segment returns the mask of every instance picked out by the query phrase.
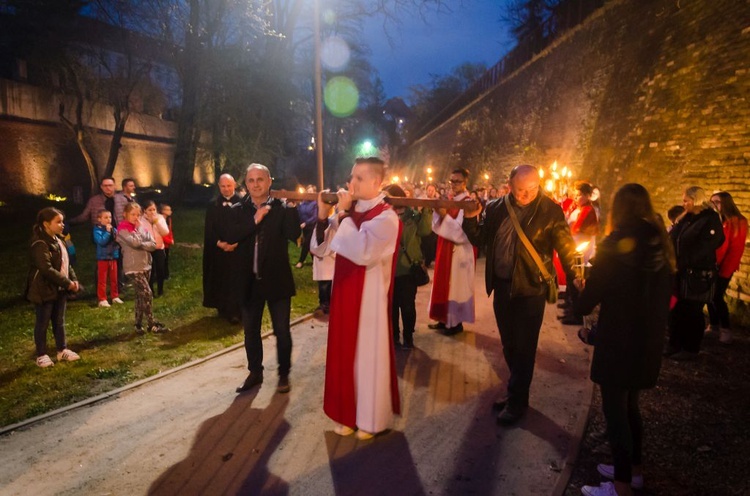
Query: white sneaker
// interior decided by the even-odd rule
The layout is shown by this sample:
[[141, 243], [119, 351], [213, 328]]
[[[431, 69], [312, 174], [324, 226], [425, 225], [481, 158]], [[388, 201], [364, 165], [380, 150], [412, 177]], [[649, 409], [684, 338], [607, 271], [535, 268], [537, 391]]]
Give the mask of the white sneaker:
[[110, 307], [111, 305], [109, 304], [107, 300], [100, 300], [98, 304], [98, 307]]
[[80, 359], [80, 356], [76, 353], [66, 348], [62, 351], [57, 354], [57, 357], [58, 361], [75, 361]]
[[730, 344], [733, 340], [732, 333], [730, 329], [726, 328], [720, 328], [720, 335], [719, 339], [720, 343], [725, 344]]
[[54, 364], [48, 355], [45, 355], [47, 354], [37, 357], [36, 361], [36, 365], [42, 368], [45, 368], [54, 366]]
[[618, 496], [614, 486], [614, 483], [610, 482], [605, 482], [598, 486], [583, 486], [581, 489], [582, 494], [586, 496]]
[[[615, 475], [614, 466], [606, 464], [597, 464], [597, 470], [599, 474], [608, 479], [614, 480]], [[631, 487], [634, 489], [642, 489], [644, 485], [644, 480], [642, 475], [633, 475], [631, 479]]]
[[118, 297], [112, 299], [112, 302], [118, 304], [123, 304], [124, 302], [123, 300]]

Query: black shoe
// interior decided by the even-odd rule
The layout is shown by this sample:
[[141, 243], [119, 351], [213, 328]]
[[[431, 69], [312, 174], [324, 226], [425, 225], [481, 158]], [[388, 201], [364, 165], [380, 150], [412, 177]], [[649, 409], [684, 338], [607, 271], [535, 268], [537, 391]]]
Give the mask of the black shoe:
[[464, 331], [462, 323], [461, 323], [457, 325], [449, 328], [445, 328], [444, 335], [448, 336], [452, 336], [460, 333]]
[[[284, 394], [290, 392], [291, 387], [288, 375], [284, 375], [279, 377], [277, 388], [277, 392]], [[262, 377], [261, 380], [262, 382]]]
[[413, 349], [414, 347], [413, 336], [409, 335], [404, 335], [404, 338], [402, 348], [405, 349]]
[[428, 328], [438, 330], [442, 330], [446, 329], [446, 328], [445, 324], [441, 322], [439, 322], [432, 324], [428, 324]]
[[263, 375], [260, 373], [250, 373], [244, 382], [242, 386], [236, 388], [236, 393], [241, 393], [249, 390], [258, 385], [262, 384], [263, 380]]
[[141, 335], [145, 334], [145, 332], [141, 324], [137, 324], [134, 326], [136, 334]]
[[514, 424], [520, 420], [526, 413], [527, 407], [519, 407], [513, 406], [506, 404], [503, 410], [498, 414], [497, 419], [497, 423], [501, 425], [508, 426]]
[[583, 325], [583, 319], [580, 317], [578, 317], [571, 315], [566, 317], [560, 320], [563, 325], [574, 325], [578, 326]]
[[149, 327], [149, 331], [153, 333], [164, 333], [171, 332], [171, 329], [159, 322], [155, 322], [150, 326]]

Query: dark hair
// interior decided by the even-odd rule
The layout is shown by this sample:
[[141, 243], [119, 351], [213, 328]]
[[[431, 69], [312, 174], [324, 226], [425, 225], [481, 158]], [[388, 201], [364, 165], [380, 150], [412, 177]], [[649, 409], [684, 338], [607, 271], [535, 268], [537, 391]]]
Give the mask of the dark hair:
[[669, 208], [667, 212], [667, 216], [670, 221], [670, 222], [674, 223], [677, 218], [684, 213], [685, 209], [684, 206], [680, 205], [676, 205], [670, 208]]
[[171, 208], [171, 205], [167, 203], [162, 203], [158, 205], [158, 208], [161, 213], [162, 209], [166, 207]]
[[469, 173], [468, 169], [461, 167], [456, 167], [458, 168], [454, 168], [451, 172], [451, 174], [458, 174], [463, 175], [464, 179], [468, 179], [469, 175]]
[[375, 174], [379, 176], [382, 181], [385, 177], [386, 173], [386, 169], [385, 162], [381, 159], [377, 157], [372, 156], [370, 157], [359, 157], [355, 158], [354, 165], [368, 165], [371, 171], [375, 172]]
[[405, 191], [399, 185], [391, 184], [382, 189], [384, 192], [388, 194], [388, 196], [395, 197], [406, 197]]
[[115, 182], [113, 177], [109, 176], [104, 176], [106, 177], [102, 177], [99, 184], [101, 186], [105, 180], [110, 180], [114, 183]]
[[623, 186], [615, 193], [612, 204], [607, 231], [608, 233], [618, 228], [635, 225], [639, 221], [644, 220], [657, 228], [660, 233], [662, 248], [673, 273], [676, 269], [676, 264], [673, 246], [664, 227], [663, 222], [655, 212], [648, 191], [642, 185], [635, 183], [628, 183]]
[[155, 208], [156, 206], [156, 205], [155, 201], [151, 200], [147, 200], [143, 202], [141, 206], [144, 211], [146, 209], [153, 205]]
[[34, 226], [32, 228], [32, 232], [44, 232], [44, 222], [50, 222], [58, 216], [64, 217], [64, 213], [60, 210], [53, 207], [46, 207], [38, 212]]
[[721, 201], [721, 214], [722, 220], [733, 218], [738, 218], [742, 219], [746, 218], [742, 215], [732, 197], [731, 194], [725, 191], [720, 191], [711, 195], [712, 196], [718, 196]]
[[135, 180], [132, 178], [128, 177], [121, 180], [121, 187], [124, 188], [127, 183], [132, 182], [133, 182], [135, 186]]
[[582, 194], [589, 196], [593, 195], [593, 186], [586, 181], [576, 181], [574, 185], [575, 190], [579, 191]]

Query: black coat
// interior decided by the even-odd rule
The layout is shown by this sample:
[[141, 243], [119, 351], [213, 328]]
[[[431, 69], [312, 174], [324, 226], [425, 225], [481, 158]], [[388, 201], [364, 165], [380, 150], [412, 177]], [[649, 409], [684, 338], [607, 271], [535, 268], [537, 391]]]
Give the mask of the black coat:
[[32, 236], [30, 250], [30, 269], [28, 274], [25, 295], [30, 302], [37, 304], [56, 300], [60, 292], [66, 292], [72, 281], [78, 281], [73, 267], [69, 265], [67, 277], [61, 273], [63, 255], [57, 238], [49, 236], [44, 230], [36, 229]]
[[677, 261], [678, 272], [688, 268], [701, 269], [716, 269], [716, 251], [722, 244], [725, 238], [722, 223], [718, 214], [712, 210], [707, 208], [696, 214], [690, 213], [683, 216], [679, 222], [674, 226], [670, 234], [674, 244]]
[[[240, 264], [238, 271], [245, 280], [243, 284], [243, 298], [262, 298], [270, 301], [293, 297], [296, 293], [295, 286], [288, 255], [288, 243], [297, 239], [301, 233], [299, 213], [295, 207], [288, 207], [280, 199], [271, 199], [268, 203], [272, 208], [259, 225], [254, 224], [254, 216], [257, 210], [248, 194], [240, 203], [233, 206], [233, 218], [223, 234], [223, 239], [230, 243], [239, 242]], [[258, 244], [258, 273], [253, 272], [253, 263], [256, 240]]]
[[[555, 272], [552, 259], [554, 249], [558, 252], [563, 266], [567, 273], [571, 273], [574, 261], [575, 245], [561, 207], [552, 200], [540, 192], [536, 199], [527, 207], [532, 209], [528, 218], [521, 221], [521, 227], [543, 261], [549, 273], [554, 276]], [[492, 291], [494, 274], [495, 234], [502, 223], [508, 216], [506, 200], [511, 196], [507, 195], [488, 203], [483, 213], [481, 223], [475, 218], [464, 220], [463, 228], [472, 244], [485, 248], [486, 252], [485, 282], [488, 296]], [[511, 297], [545, 295], [547, 291], [546, 284], [537, 265], [519, 239], [516, 246], [516, 258], [512, 276], [511, 289]]]
[[220, 196], [209, 205], [206, 212], [204, 235], [203, 268], [203, 306], [210, 308], [215, 308], [233, 315], [239, 315], [238, 295], [241, 289], [241, 280], [238, 276], [238, 269], [241, 265], [239, 249], [228, 253], [215, 245], [219, 241], [226, 241], [219, 233], [227, 231], [227, 224], [234, 221], [235, 214], [230, 205], [238, 203], [241, 199], [238, 195], [234, 195], [227, 200]]
[[577, 312], [584, 315], [589, 314], [597, 304], [601, 304], [591, 370], [591, 380], [597, 383], [629, 389], [646, 389], [655, 385], [659, 373], [671, 292], [671, 270], [663, 248], [663, 239], [658, 227], [640, 220], [636, 225], [614, 231], [598, 245], [596, 257], [585, 287], [575, 305]]

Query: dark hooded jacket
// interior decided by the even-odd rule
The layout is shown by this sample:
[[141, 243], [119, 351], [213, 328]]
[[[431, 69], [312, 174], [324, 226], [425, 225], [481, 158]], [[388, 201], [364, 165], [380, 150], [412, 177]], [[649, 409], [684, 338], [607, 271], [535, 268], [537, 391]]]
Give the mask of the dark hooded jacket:
[[30, 253], [30, 269], [28, 274], [25, 296], [31, 303], [38, 304], [56, 300], [60, 291], [66, 291], [72, 282], [77, 280], [73, 267], [69, 266], [67, 278], [61, 271], [63, 256], [60, 246], [56, 238], [50, 236], [43, 230], [35, 229], [32, 235]]
[[629, 389], [646, 389], [655, 385], [659, 373], [671, 292], [671, 268], [663, 247], [663, 238], [658, 227], [644, 220], [638, 220], [635, 225], [618, 228], [598, 245], [597, 252], [589, 278], [575, 306], [576, 311], [584, 315], [589, 314], [597, 304], [601, 304], [591, 370], [591, 380], [597, 383]]

